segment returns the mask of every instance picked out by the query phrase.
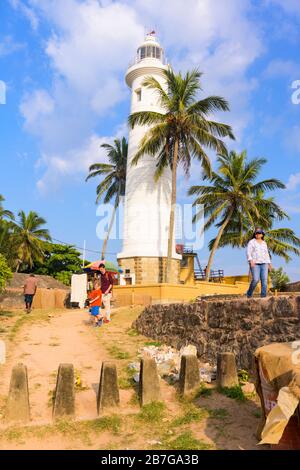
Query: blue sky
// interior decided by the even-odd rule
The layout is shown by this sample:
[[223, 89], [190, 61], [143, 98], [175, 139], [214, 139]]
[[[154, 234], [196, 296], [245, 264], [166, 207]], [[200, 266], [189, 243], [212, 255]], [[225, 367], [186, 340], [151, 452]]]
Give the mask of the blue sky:
[[[163, 0], [118, 0], [0, 0], [0, 79], [7, 85], [6, 104], [0, 104], [0, 192], [6, 199], [6, 207], [16, 212], [34, 210], [44, 217], [53, 238], [82, 246], [85, 239], [88, 250], [101, 250], [101, 241], [96, 237], [97, 216], [94, 202], [96, 181], [84, 182], [88, 166], [93, 162], [106, 160], [100, 144], [127, 133], [126, 122], [130, 104], [130, 93], [124, 82], [125, 71], [146, 31], [155, 28], [169, 60], [175, 70], [185, 70], [196, 67], [203, 71], [203, 94], [219, 94], [230, 100], [231, 112], [218, 117], [233, 126], [237, 139], [231, 147], [237, 150], [247, 149], [250, 157], [264, 157], [268, 159], [261, 176], [280, 178], [288, 187], [276, 193], [277, 200], [292, 218], [283, 225], [293, 228], [300, 237], [300, 104], [292, 103], [292, 93], [296, 99], [300, 95], [291, 85], [300, 78], [300, 6], [298, 0]], [[219, 249], [213, 266], [225, 269], [226, 274], [247, 272], [244, 250]], [[179, 178], [179, 202], [189, 202], [185, 192], [189, 186], [201, 181], [199, 166], [194, 165], [190, 180]], [[282, 260], [274, 259], [274, 266], [283, 266], [293, 280], [300, 279], [299, 259], [295, 258], [287, 266]], [[108, 245], [109, 259], [120, 250], [120, 242], [111, 240]], [[208, 251], [205, 246], [199, 253], [202, 264], [206, 264]], [[212, 230], [205, 237], [206, 243], [216, 231]], [[96, 253], [88, 253], [88, 259], [98, 258]]]

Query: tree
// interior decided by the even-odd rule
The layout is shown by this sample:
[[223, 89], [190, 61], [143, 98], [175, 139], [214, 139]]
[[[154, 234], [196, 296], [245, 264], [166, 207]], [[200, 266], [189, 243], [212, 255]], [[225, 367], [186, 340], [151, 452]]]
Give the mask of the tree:
[[103, 260], [104, 258], [107, 244], [114, 221], [116, 210], [118, 208], [121, 196], [125, 196], [128, 147], [127, 139], [124, 136], [120, 142], [119, 138], [114, 140], [114, 145], [105, 143], [100, 146], [107, 150], [107, 154], [110, 164], [100, 163], [95, 163], [89, 167], [89, 174], [86, 179], [86, 181], [92, 178], [106, 175], [104, 179], [99, 184], [96, 189], [97, 196], [96, 203], [100, 201], [103, 196], [105, 204], [114, 199], [114, 209], [111, 218], [106, 236], [103, 243], [101, 256]]
[[18, 223], [15, 224], [15, 228], [13, 236], [14, 242], [17, 248], [18, 257], [16, 271], [17, 272], [22, 264], [27, 268], [32, 269], [35, 261], [41, 261], [43, 258], [43, 246], [42, 241], [45, 240], [50, 241], [51, 239], [48, 229], [42, 228], [47, 222], [35, 212], [31, 211], [26, 215], [24, 211], [20, 211], [18, 215], [19, 217]]
[[167, 166], [171, 167], [172, 175], [171, 204], [170, 212], [168, 246], [166, 277], [166, 282], [169, 282], [170, 276], [174, 228], [176, 197], [177, 168], [180, 162], [188, 175], [192, 158], [198, 159], [201, 163], [203, 170], [207, 175], [211, 175], [211, 166], [209, 157], [205, 152], [204, 147], [220, 152], [225, 152], [226, 148], [221, 138], [227, 137], [234, 138], [231, 127], [225, 124], [209, 120], [207, 116], [216, 111], [229, 111], [229, 106], [226, 100], [217, 96], [210, 96], [199, 101], [195, 100], [200, 89], [200, 80], [201, 74], [196, 70], [188, 72], [183, 77], [181, 73], [175, 74], [171, 69], [164, 71], [164, 78], [166, 82], [166, 89], [153, 77], [147, 77], [142, 85], [156, 92], [164, 112], [142, 111], [134, 113], [129, 116], [129, 124], [133, 129], [136, 125], [151, 126], [141, 141], [137, 152], [133, 159], [132, 164], [136, 164], [143, 155], [148, 154], [157, 158], [157, 170], [155, 174], [156, 180], [160, 177]]
[[217, 160], [219, 164], [218, 173], [213, 172], [210, 177], [204, 177], [209, 180], [211, 185], [192, 186], [187, 194], [197, 196], [193, 204], [204, 204], [204, 214], [207, 218], [203, 229], [207, 229], [215, 223], [218, 228], [218, 233], [210, 247], [210, 254], [206, 270], [206, 280], [209, 280], [210, 272], [215, 253], [220, 244], [222, 237], [226, 237], [226, 229], [232, 221], [235, 223], [236, 233], [236, 242], [241, 244], [243, 237], [242, 230], [246, 223], [248, 227], [254, 228], [258, 224], [261, 226], [268, 224], [271, 218], [282, 218], [287, 215], [276, 205], [272, 199], [266, 199], [262, 196], [266, 190], [272, 190], [286, 187], [283, 183], [276, 179], [268, 179], [256, 183], [256, 179], [262, 166], [266, 163], [266, 159], [254, 159], [247, 162], [247, 153], [245, 149], [241, 154], [233, 151], [228, 154], [220, 154]]
[[[82, 260], [79, 252], [71, 245], [63, 245], [43, 242], [43, 254], [44, 254], [42, 262], [35, 262], [35, 273], [40, 274], [49, 275], [53, 277], [67, 285], [70, 285], [72, 274], [82, 271]], [[85, 265], [89, 262], [85, 260]]]
[[0, 293], [5, 289], [6, 283], [6, 282], [12, 278], [12, 273], [8, 265], [5, 257], [1, 254], [0, 255]]
[[[255, 226], [259, 226], [265, 230], [265, 241], [267, 242], [270, 253], [283, 258], [288, 263], [291, 259], [290, 253], [300, 256], [300, 238], [296, 236], [293, 230], [289, 228], [273, 228], [274, 223], [290, 217], [274, 202], [272, 197], [266, 198], [264, 192], [260, 191], [255, 198], [255, 205], [258, 210], [260, 217], [256, 220], [254, 215], [253, 226], [249, 224], [249, 220], [245, 214], [239, 213], [234, 214], [222, 235], [219, 243], [219, 247], [229, 246], [241, 248], [246, 247], [253, 234]], [[209, 249], [212, 249], [215, 239], [212, 239], [209, 243]]]
[[272, 283], [273, 289], [283, 291], [286, 287], [290, 280], [287, 274], [284, 272], [282, 267], [281, 267], [276, 270], [277, 269], [272, 269], [270, 275]]
[[5, 199], [0, 193], [0, 221], [4, 220], [2, 219], [6, 219], [13, 220], [14, 218], [14, 216], [12, 212], [4, 209], [2, 204], [5, 200]]

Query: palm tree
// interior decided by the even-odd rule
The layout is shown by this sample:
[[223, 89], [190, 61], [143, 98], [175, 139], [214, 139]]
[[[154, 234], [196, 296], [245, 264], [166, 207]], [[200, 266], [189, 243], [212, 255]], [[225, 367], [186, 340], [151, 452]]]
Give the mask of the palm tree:
[[208, 115], [215, 111], [229, 111], [229, 106], [226, 100], [217, 96], [210, 96], [199, 101], [195, 100], [200, 89], [200, 80], [201, 74], [196, 69], [183, 75], [174, 73], [171, 69], [164, 71], [164, 78], [166, 82], [166, 89], [153, 77], [146, 77], [142, 85], [156, 92], [164, 112], [143, 111], [134, 113], [129, 116], [129, 124], [132, 129], [135, 125], [151, 126], [141, 141], [137, 152], [131, 163], [136, 164], [143, 155], [148, 154], [157, 158], [157, 169], [155, 175], [155, 181], [159, 178], [168, 165], [172, 171], [172, 182], [168, 245], [166, 277], [166, 282], [169, 282], [171, 265], [176, 198], [177, 167], [181, 163], [187, 175], [193, 158], [199, 159], [205, 173], [210, 176], [211, 172], [210, 159], [205, 152], [204, 147], [220, 152], [225, 152], [226, 148], [221, 138], [227, 137], [234, 138], [232, 131], [230, 126], [217, 122], [208, 119]]
[[5, 200], [5, 199], [0, 193], [0, 221], [4, 219], [5, 218], [11, 220], [15, 219], [14, 218], [14, 216], [12, 212], [4, 209], [2, 204]]
[[210, 246], [210, 255], [206, 270], [206, 280], [209, 280], [212, 263], [215, 253], [220, 244], [221, 239], [225, 240], [226, 235], [225, 230], [230, 223], [235, 223], [235, 229], [236, 243], [241, 244], [242, 238], [242, 228], [246, 224], [250, 227], [254, 227], [258, 224], [262, 226], [270, 224], [270, 220], [276, 218], [280, 220], [287, 215], [276, 205], [272, 199], [266, 199], [261, 196], [267, 190], [272, 190], [286, 187], [283, 183], [276, 179], [268, 179], [256, 183], [256, 179], [262, 166], [266, 163], [266, 159], [254, 159], [247, 162], [247, 153], [245, 149], [243, 152], [239, 154], [233, 151], [229, 153], [219, 155], [217, 160], [219, 164], [218, 173], [213, 172], [211, 176], [205, 178], [210, 180], [211, 186], [202, 185], [191, 187], [188, 193], [190, 195], [198, 195], [193, 205], [200, 204], [204, 205], [204, 214], [207, 218], [203, 228], [206, 229], [213, 225], [217, 220], [218, 234]]
[[24, 211], [20, 211], [18, 215], [20, 220], [15, 225], [14, 242], [17, 247], [18, 258], [17, 262], [16, 271], [17, 273], [22, 263], [26, 265], [31, 269], [34, 265], [34, 261], [41, 261], [43, 257], [43, 240], [52, 241], [48, 230], [41, 227], [47, 222], [35, 212], [31, 211], [26, 215]]
[[[270, 253], [281, 257], [288, 263], [291, 259], [289, 253], [300, 255], [300, 238], [296, 236], [293, 230], [288, 228], [272, 228], [275, 221], [285, 219], [289, 219], [289, 217], [279, 206], [275, 204], [273, 198], [265, 198], [262, 191], [256, 198], [255, 204], [258, 209], [260, 214], [264, 213], [263, 218], [258, 219], [252, 227], [244, 214], [239, 214], [239, 219], [234, 215], [223, 233], [219, 243], [219, 247], [230, 246], [239, 248], [243, 248], [247, 246], [248, 241], [252, 238], [255, 226], [261, 226], [265, 232], [265, 241], [267, 242]], [[209, 243], [209, 249], [212, 249], [215, 239], [212, 239]]]
[[126, 177], [128, 146], [127, 140], [124, 136], [120, 142], [119, 138], [114, 140], [114, 145], [104, 143], [100, 146], [107, 150], [107, 154], [110, 164], [100, 163], [95, 163], [89, 167], [89, 174], [86, 179], [86, 181], [91, 178], [106, 175], [104, 179], [99, 184], [96, 189], [97, 196], [96, 203], [98, 203], [105, 193], [104, 202], [105, 204], [109, 202], [114, 198], [114, 208], [106, 236], [102, 248], [101, 258], [104, 259], [107, 244], [114, 221], [116, 210], [119, 207], [120, 197], [125, 195]]

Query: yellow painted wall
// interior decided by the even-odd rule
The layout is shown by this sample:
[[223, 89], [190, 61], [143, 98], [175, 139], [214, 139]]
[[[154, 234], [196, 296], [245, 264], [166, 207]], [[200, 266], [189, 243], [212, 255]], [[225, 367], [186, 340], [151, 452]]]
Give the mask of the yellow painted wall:
[[223, 283], [216, 283], [200, 281], [193, 285], [163, 284], [124, 286], [114, 286], [114, 296], [118, 302], [118, 297], [123, 303], [125, 300], [125, 295], [128, 300], [130, 295], [132, 300], [130, 303], [134, 303], [134, 297], [140, 299], [144, 296], [147, 300], [151, 295], [152, 303], [167, 301], [181, 302], [182, 301], [190, 301], [201, 295], [245, 294], [248, 285], [241, 283], [240, 285], [236, 285]]

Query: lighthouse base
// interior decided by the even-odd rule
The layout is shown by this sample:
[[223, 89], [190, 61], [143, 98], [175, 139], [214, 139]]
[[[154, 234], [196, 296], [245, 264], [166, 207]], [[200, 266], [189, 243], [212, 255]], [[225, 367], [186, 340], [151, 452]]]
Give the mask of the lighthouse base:
[[[118, 261], [119, 265], [123, 271], [122, 279], [124, 284], [140, 284], [162, 283], [166, 282], [165, 278], [167, 258], [165, 257], [132, 257], [130, 258], [119, 258]], [[171, 269], [169, 282], [173, 284], [180, 284], [180, 259], [171, 259]]]

